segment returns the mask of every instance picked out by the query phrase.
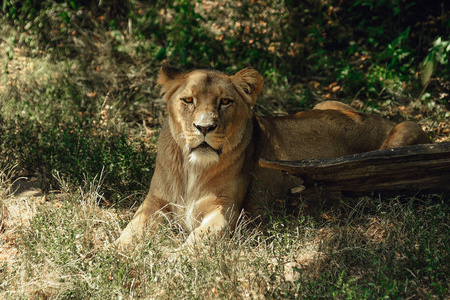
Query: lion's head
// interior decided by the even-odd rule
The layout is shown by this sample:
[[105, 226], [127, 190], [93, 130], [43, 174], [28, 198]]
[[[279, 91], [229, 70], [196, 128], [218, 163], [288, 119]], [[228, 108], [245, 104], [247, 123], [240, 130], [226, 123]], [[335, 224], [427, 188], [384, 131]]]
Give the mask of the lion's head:
[[241, 143], [252, 115], [251, 110], [256, 101], [258, 94], [262, 91], [263, 81], [261, 76], [256, 70], [248, 68], [242, 70], [231, 76], [225, 74], [221, 72], [209, 70], [197, 70], [187, 73], [166, 66], [161, 69], [157, 83], [161, 86], [161, 90], [168, 104], [170, 129], [173, 137], [191, 164], [202, 166], [208, 166], [219, 162], [221, 156], [225, 155]]

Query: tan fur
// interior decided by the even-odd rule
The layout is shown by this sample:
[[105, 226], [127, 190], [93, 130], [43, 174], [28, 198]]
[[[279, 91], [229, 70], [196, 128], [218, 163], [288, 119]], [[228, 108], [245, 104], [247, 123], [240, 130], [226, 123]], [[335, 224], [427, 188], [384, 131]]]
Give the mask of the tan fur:
[[167, 104], [169, 113], [160, 132], [155, 170], [148, 195], [118, 240], [119, 245], [130, 244], [135, 234], [141, 234], [147, 225], [154, 226], [160, 222], [162, 217], [172, 217], [190, 232], [187, 242], [190, 245], [210, 234], [233, 229], [243, 207], [257, 214], [258, 197], [249, 197], [248, 189], [263, 191], [264, 198], [269, 201], [285, 196], [288, 189], [295, 186], [296, 182], [286, 182], [282, 172], [258, 168], [258, 158], [277, 160], [298, 160], [306, 158], [330, 158], [384, 148], [431, 142], [427, 136], [416, 124], [408, 122], [397, 125], [380, 117], [360, 113], [340, 102], [324, 102], [313, 110], [284, 117], [258, 117], [251, 111], [263, 86], [263, 79], [255, 69], [244, 69], [231, 76], [216, 71], [198, 70], [186, 73], [165, 66], [160, 73], [158, 81]]
[[335, 110], [340, 110], [347, 111], [345, 110], [357, 112], [354, 108], [348, 105], [338, 101], [334, 101], [330, 100], [331, 101], [326, 101], [319, 103], [316, 105], [315, 105], [313, 109], [320, 110], [326, 110], [330, 109]]

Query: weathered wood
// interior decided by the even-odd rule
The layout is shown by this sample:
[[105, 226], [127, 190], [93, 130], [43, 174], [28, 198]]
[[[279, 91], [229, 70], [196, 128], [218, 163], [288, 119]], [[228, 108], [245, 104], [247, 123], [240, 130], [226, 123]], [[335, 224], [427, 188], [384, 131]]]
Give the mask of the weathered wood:
[[340, 192], [351, 195], [361, 195], [376, 192], [388, 194], [424, 192], [450, 192], [450, 142], [409, 146], [399, 148], [374, 151], [336, 158], [324, 159], [306, 159], [298, 161], [270, 161], [261, 159], [259, 163], [261, 167], [285, 171], [303, 179], [305, 188], [296, 189], [300, 194], [307, 194], [314, 187], [318, 187], [325, 192]]

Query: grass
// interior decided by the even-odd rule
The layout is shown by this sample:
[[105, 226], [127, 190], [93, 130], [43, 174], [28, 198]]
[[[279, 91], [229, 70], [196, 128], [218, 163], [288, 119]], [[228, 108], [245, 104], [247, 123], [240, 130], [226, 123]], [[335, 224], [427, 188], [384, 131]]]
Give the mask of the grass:
[[28, 211], [27, 222], [18, 222], [22, 215], [8, 214], [1, 237], [4, 245], [11, 241], [18, 252], [11, 260], [4, 261], [0, 268], [0, 298], [5, 299], [51, 299], [154, 298], [173, 299], [208, 298], [309, 298], [370, 299], [387, 297], [396, 299], [413, 298], [446, 298], [449, 289], [450, 239], [448, 232], [450, 221], [450, 212], [445, 198], [439, 195], [407, 199], [394, 198], [388, 201], [366, 198], [344, 206], [327, 220], [317, 217], [303, 217], [298, 219], [288, 215], [266, 215], [259, 226], [244, 221], [232, 238], [213, 238], [194, 253], [180, 247], [187, 236], [176, 224], [169, 224], [152, 236], [146, 236], [129, 251], [118, 250], [113, 243], [131, 212], [98, 206], [101, 199], [98, 184], [94, 182], [77, 191], [66, 195], [64, 201], [56, 199], [44, 202], [3, 199], [1, 204], [9, 211]]

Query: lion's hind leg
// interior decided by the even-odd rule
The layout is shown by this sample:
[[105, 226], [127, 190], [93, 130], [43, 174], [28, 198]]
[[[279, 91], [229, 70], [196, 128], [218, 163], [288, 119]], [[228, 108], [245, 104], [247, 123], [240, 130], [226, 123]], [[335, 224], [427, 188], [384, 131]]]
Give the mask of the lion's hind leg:
[[348, 111], [352, 111], [357, 112], [357, 110], [350, 106], [346, 104], [339, 101], [335, 101], [329, 100], [330, 101], [326, 101], [316, 104], [313, 109], [314, 110], [333, 110]]
[[421, 128], [418, 124], [409, 121], [405, 121], [395, 126], [390, 132], [387, 138], [381, 147], [381, 149], [387, 149], [405, 146], [419, 144], [423, 144], [432, 143], [431, 139], [428, 136]]

